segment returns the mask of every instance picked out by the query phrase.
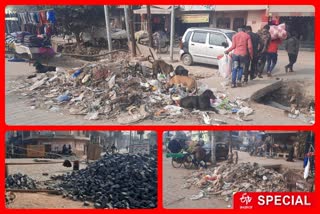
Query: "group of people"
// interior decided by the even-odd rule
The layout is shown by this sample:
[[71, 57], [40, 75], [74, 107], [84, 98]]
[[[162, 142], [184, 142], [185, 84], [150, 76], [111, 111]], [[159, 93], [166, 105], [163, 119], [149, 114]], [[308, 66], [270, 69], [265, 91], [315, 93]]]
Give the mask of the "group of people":
[[62, 148], [62, 154], [67, 155], [71, 155], [72, 153], [71, 145], [69, 143], [68, 147], [65, 143]]
[[[241, 28], [239, 28], [239, 32], [234, 35], [232, 39], [232, 45], [229, 49], [224, 52], [227, 54], [233, 50], [232, 59], [232, 83], [231, 87], [233, 88], [242, 86], [242, 77], [244, 74], [244, 84], [248, 83], [249, 73], [250, 75], [250, 80], [257, 78], [255, 77], [263, 78], [262, 74], [266, 63], [267, 65], [267, 76], [270, 77], [272, 76], [272, 72], [275, 67], [277, 63], [278, 53], [278, 47], [283, 41], [279, 39], [272, 40], [271, 35], [269, 31], [271, 26], [266, 25], [256, 33], [252, 32], [251, 26], [244, 26]], [[297, 59], [298, 54], [299, 50], [299, 41], [297, 37], [297, 33], [293, 32], [289, 37], [285, 45], [285, 48], [288, 53], [289, 60], [289, 64], [285, 66], [285, 72], [293, 72], [293, 66]]]

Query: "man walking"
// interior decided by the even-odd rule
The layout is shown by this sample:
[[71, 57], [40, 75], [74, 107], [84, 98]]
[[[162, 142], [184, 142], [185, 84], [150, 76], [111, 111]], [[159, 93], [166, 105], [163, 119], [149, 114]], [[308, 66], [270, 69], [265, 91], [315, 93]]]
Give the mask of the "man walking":
[[258, 51], [260, 47], [260, 38], [258, 34], [257, 33], [253, 33], [252, 30], [251, 26], [246, 26], [245, 31], [250, 37], [251, 39], [253, 51], [253, 56], [251, 60], [249, 61], [248, 62], [245, 69], [245, 73], [244, 82], [247, 83], [249, 74], [250, 74], [250, 80], [253, 80], [257, 75], [257, 69], [258, 55]]
[[297, 33], [295, 32], [293, 32], [292, 36], [288, 39], [286, 43], [285, 48], [288, 53], [289, 60], [289, 64], [285, 66], [285, 70], [287, 74], [288, 70], [289, 68], [290, 70], [288, 71], [293, 72], [293, 66], [297, 59], [298, 54], [299, 50], [299, 41], [297, 37]]
[[225, 54], [227, 54], [231, 51], [234, 50], [233, 54], [232, 55], [232, 86], [230, 87], [234, 88], [238, 86], [241, 87], [241, 81], [243, 73], [243, 71], [248, 61], [248, 60], [253, 58], [253, 51], [252, 44], [250, 36], [246, 33], [244, 31], [244, 27], [243, 27], [241, 28], [240, 28], [238, 33], [233, 36], [232, 41], [232, 45], [229, 49], [225, 51]]
[[275, 39], [270, 42], [267, 52], [267, 76], [270, 77], [273, 75], [271, 74], [277, 62], [278, 54], [278, 46], [283, 42], [279, 39]]
[[266, 61], [267, 52], [271, 39], [271, 35], [269, 31], [270, 30], [270, 26], [269, 25], [265, 25], [262, 29], [258, 31], [258, 34], [260, 38], [260, 42], [261, 46], [259, 48], [258, 55], [259, 55], [258, 59], [257, 68], [258, 72], [258, 76], [259, 78], [263, 78], [262, 75], [265, 65]]

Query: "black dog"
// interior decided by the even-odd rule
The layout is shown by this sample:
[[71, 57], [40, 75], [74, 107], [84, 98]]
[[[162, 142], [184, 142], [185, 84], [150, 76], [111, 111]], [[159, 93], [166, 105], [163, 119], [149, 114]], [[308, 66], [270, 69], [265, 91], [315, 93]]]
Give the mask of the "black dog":
[[45, 73], [51, 71], [56, 71], [56, 67], [54, 66], [46, 66], [41, 64], [40, 62], [36, 61], [33, 65], [36, 69], [36, 73]]
[[211, 107], [210, 103], [210, 99], [217, 99], [211, 90], [206, 90], [199, 96], [189, 96], [185, 97], [180, 100], [180, 106], [184, 108], [191, 109], [197, 109], [205, 111], [214, 111], [215, 113], [219, 113], [218, 112], [214, 107]]
[[176, 67], [175, 70], [175, 75], [188, 76], [188, 72], [190, 72], [182, 66], [180, 65]]

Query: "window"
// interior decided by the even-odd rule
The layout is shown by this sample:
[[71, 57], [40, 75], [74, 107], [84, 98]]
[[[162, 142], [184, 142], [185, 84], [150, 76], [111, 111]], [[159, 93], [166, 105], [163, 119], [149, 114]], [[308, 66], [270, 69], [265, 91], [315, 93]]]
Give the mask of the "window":
[[245, 20], [244, 22], [244, 18], [234, 18], [233, 23], [233, 30], [238, 31], [238, 28], [242, 28], [240, 27], [244, 26]]
[[210, 45], [221, 46], [222, 46], [222, 43], [227, 42], [225, 36], [223, 34], [217, 33], [210, 33], [209, 42]]
[[194, 32], [192, 39], [192, 42], [201, 43], [205, 44], [206, 40], [207, 34], [206, 32]]
[[230, 18], [218, 18], [217, 21], [217, 28], [230, 29]]
[[189, 42], [189, 41], [192, 31], [189, 31], [185, 37], [185, 42]]

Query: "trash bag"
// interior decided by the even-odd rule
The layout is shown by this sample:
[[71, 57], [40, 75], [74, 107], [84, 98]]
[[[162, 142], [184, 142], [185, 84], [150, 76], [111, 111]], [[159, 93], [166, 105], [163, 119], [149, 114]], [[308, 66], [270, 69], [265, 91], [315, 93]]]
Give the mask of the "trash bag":
[[221, 76], [224, 78], [228, 78], [230, 75], [231, 74], [232, 60], [231, 56], [230, 56], [226, 54], [225, 54], [220, 57], [218, 57], [219, 74]]

